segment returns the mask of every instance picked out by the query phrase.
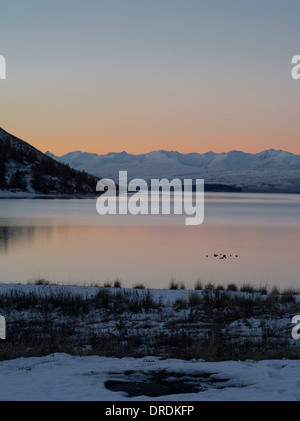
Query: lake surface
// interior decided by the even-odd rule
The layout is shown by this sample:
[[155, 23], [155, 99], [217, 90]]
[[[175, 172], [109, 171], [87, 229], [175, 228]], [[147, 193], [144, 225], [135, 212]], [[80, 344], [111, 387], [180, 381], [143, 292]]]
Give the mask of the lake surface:
[[[96, 211], [96, 199], [0, 199], [0, 282], [26, 282], [43, 278], [55, 283], [72, 284], [101, 284], [118, 279], [122, 281], [122, 285], [130, 287], [141, 282], [148, 288], [167, 288], [171, 279], [185, 283], [187, 288], [193, 288], [196, 281], [201, 280], [203, 284], [210, 282], [226, 286], [230, 281], [241, 285], [249, 282], [256, 286], [262, 285], [299, 288], [300, 258], [300, 195], [276, 194], [206, 193], [205, 198], [205, 215], [203, 224], [196, 226], [185, 226], [184, 215], [124, 216], [100, 216]], [[220, 254], [226, 254], [227, 259], [220, 259]]]

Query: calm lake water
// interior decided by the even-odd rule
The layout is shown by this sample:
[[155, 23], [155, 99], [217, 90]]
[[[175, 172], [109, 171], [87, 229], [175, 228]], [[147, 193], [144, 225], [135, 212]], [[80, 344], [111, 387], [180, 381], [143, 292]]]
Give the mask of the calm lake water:
[[[0, 282], [26, 282], [42, 278], [58, 283], [86, 284], [112, 282], [119, 278], [123, 285], [131, 287], [137, 283], [153, 288], [167, 288], [170, 280], [183, 281], [187, 288], [193, 288], [196, 281], [201, 280], [203, 284], [210, 282], [226, 286], [230, 281], [240, 285], [249, 282], [257, 286], [262, 285], [299, 288], [300, 258], [300, 195], [268, 194], [217, 194], [205, 194], [205, 213], [204, 224], [197, 226], [184, 226], [184, 215], [170, 216], [100, 216], [96, 211], [96, 200], [64, 199], [0, 199]], [[227, 259], [221, 259], [213, 254], [227, 254]]]

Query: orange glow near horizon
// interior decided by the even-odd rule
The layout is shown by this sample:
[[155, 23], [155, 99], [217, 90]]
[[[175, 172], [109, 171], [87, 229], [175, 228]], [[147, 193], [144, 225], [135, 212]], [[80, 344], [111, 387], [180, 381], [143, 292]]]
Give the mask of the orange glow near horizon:
[[[280, 102], [279, 93], [274, 94], [271, 90], [259, 98], [258, 93], [248, 87], [239, 92], [220, 85], [211, 93], [203, 89], [202, 95], [195, 95], [190, 89], [167, 93], [151, 92], [144, 96], [140, 93], [130, 96], [130, 92], [115, 93], [110, 96], [108, 92], [102, 97], [91, 95], [90, 91], [76, 92], [71, 91], [59, 93], [56, 91], [48, 93], [47, 100], [39, 95], [33, 103], [26, 94], [16, 104], [12, 97], [7, 101], [3, 110], [1, 124], [4, 130], [24, 140], [43, 152], [49, 151], [58, 156], [77, 150], [98, 154], [125, 151], [132, 154], [148, 153], [154, 150], [171, 150], [183, 153], [204, 153], [211, 151], [218, 153], [236, 150], [251, 153], [258, 153], [269, 148], [285, 150], [295, 154], [300, 154], [300, 144], [297, 131], [298, 113], [295, 96], [288, 109], [285, 102]], [[290, 94], [293, 87], [289, 86]]]
[[201, 136], [196, 133], [180, 131], [176, 133], [171, 130], [167, 133], [160, 135], [154, 131], [149, 133], [144, 133], [132, 130], [131, 132], [125, 134], [93, 130], [88, 132], [84, 129], [80, 130], [66, 130], [62, 132], [59, 128], [54, 127], [46, 132], [41, 128], [40, 132], [37, 127], [24, 127], [20, 126], [13, 128], [3, 126], [3, 129], [27, 142], [44, 153], [48, 150], [58, 156], [64, 155], [69, 152], [77, 151], [93, 153], [101, 155], [111, 152], [120, 152], [125, 151], [128, 153], [137, 155], [157, 150], [177, 151], [181, 153], [204, 153], [211, 151], [218, 153], [227, 152], [233, 150], [237, 150], [249, 153], [258, 153], [270, 148], [277, 149], [282, 149], [295, 154], [300, 154], [300, 146], [296, 139], [296, 135], [291, 134], [290, 138], [282, 142], [283, 135], [281, 133], [273, 134], [270, 141], [266, 141], [266, 134], [262, 134], [260, 138], [256, 133], [248, 133], [245, 135], [235, 133], [231, 136], [225, 133], [203, 133]]

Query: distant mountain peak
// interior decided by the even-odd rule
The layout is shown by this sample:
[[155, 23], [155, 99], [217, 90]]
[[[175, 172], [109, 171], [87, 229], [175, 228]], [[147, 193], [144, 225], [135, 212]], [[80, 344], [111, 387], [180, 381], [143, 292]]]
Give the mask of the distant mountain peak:
[[119, 171], [127, 170], [129, 179], [136, 178], [142, 178], [148, 180], [152, 178], [204, 178], [206, 183], [215, 184], [223, 184], [242, 187], [244, 191], [300, 191], [300, 156], [286, 151], [271, 148], [258, 153], [252, 153], [235, 150], [219, 153], [211, 151], [202, 154], [196, 153], [188, 153], [184, 154], [177, 151], [155, 150], [148, 153], [135, 155], [124, 152], [113, 152], [103, 155], [80, 153], [70, 153], [61, 157], [54, 157], [59, 161], [64, 162], [79, 170], [84, 170], [94, 175], [109, 178], [118, 181]]
[[44, 154], [47, 156], [52, 157], [50, 158], [55, 158], [55, 155], [52, 153], [48, 151]]

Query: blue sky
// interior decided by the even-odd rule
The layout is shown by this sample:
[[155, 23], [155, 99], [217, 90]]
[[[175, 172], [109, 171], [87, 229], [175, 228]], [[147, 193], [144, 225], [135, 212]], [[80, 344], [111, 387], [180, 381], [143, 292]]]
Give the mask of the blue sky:
[[183, 152], [205, 152], [210, 149], [219, 152], [234, 149], [256, 152], [271, 147], [300, 153], [297, 135], [300, 81], [293, 81], [290, 76], [292, 55], [300, 54], [299, 31], [300, 2], [293, 0], [282, 1], [274, 0], [212, 0], [208, 1], [194, 0], [56, 0], [49, 2], [31, 0], [11, 0], [1, 4], [0, 53], [7, 59], [7, 80], [1, 83], [1, 126], [29, 141], [44, 151], [49, 149], [56, 153], [63, 153], [76, 149], [100, 153], [123, 150], [134, 153], [140, 153], [155, 149], [176, 149]]

